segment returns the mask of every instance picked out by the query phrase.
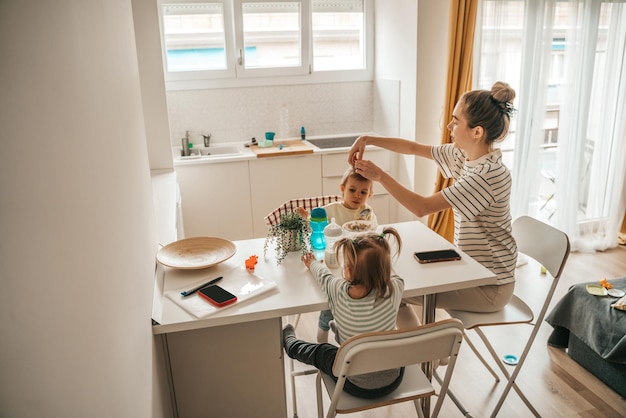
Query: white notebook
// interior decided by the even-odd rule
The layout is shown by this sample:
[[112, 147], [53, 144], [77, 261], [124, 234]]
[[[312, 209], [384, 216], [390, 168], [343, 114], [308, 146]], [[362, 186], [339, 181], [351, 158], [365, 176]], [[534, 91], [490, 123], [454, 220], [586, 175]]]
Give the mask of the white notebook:
[[250, 272], [244, 268], [236, 268], [223, 274], [224, 279], [216, 284], [220, 286], [231, 293], [237, 296], [237, 302], [221, 307], [217, 307], [211, 304], [205, 299], [199, 296], [197, 292], [190, 296], [185, 297], [181, 296], [181, 292], [185, 290], [202, 284], [204, 282], [192, 283], [187, 285], [183, 288], [166, 292], [164, 295], [180, 306], [186, 311], [197, 318], [204, 318], [224, 309], [244, 303], [249, 300], [277, 288], [276, 282], [269, 282], [254, 273]]

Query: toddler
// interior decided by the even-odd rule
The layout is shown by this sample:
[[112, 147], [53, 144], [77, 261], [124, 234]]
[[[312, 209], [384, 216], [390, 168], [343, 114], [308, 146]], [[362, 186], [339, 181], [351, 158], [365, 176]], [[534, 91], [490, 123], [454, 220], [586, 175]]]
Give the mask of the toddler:
[[[338, 340], [340, 344], [353, 336], [369, 332], [396, 330], [396, 319], [404, 288], [404, 280], [397, 276], [392, 276], [391, 253], [388, 237], [393, 236], [397, 242], [397, 254], [401, 248], [401, 238], [394, 228], [387, 227], [380, 233], [365, 233], [352, 238], [343, 238], [336, 242], [335, 250], [338, 259], [342, 261], [343, 278], [335, 277], [325, 264], [316, 260], [312, 253], [306, 253], [301, 259], [315, 277], [321, 288], [326, 295], [338, 329]], [[292, 324], [287, 324], [283, 330], [283, 347], [289, 357], [313, 366], [332, 376], [332, 368], [338, 347], [328, 343], [312, 343], [297, 339]], [[404, 369], [400, 368], [349, 377], [343, 389], [354, 396], [370, 398], [386, 395], [396, 389], [401, 382]]]
[[[373, 191], [373, 182], [356, 173], [352, 167], [349, 167], [344, 174], [340, 183], [340, 187], [342, 198], [342, 202], [334, 202], [324, 206], [329, 222], [334, 218], [336, 223], [340, 226], [347, 222], [357, 220], [366, 220], [377, 224], [377, 220], [373, 210], [367, 203], [367, 202]], [[318, 324], [317, 339], [318, 343], [327, 342], [331, 321], [334, 319], [330, 310], [320, 312]]]

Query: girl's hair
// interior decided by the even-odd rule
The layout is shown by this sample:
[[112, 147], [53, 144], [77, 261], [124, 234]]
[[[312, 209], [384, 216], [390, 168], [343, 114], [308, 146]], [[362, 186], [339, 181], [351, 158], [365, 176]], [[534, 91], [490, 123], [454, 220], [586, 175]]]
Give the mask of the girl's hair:
[[344, 186], [345, 186], [349, 178], [353, 178], [355, 180], [359, 182], [366, 182], [370, 183], [370, 190], [373, 184], [374, 183], [370, 180], [357, 173], [356, 172], [353, 167], [349, 167], [344, 173], [340, 184]]
[[342, 255], [344, 266], [352, 269], [351, 284], [364, 286], [368, 294], [374, 289], [377, 298], [385, 298], [391, 295], [392, 289], [389, 285], [391, 278], [391, 250], [387, 237], [394, 236], [397, 245], [396, 256], [401, 250], [401, 239], [399, 233], [394, 228], [386, 227], [381, 234], [372, 233], [360, 234], [352, 238], [342, 238], [334, 245], [337, 257]]
[[485, 90], [475, 90], [465, 93], [460, 100], [469, 128], [480, 126], [485, 130], [485, 140], [488, 145], [501, 140], [507, 135], [512, 114], [514, 110], [512, 103], [515, 96], [515, 92], [507, 83], [501, 82], [497, 82], [492, 86], [491, 91]]

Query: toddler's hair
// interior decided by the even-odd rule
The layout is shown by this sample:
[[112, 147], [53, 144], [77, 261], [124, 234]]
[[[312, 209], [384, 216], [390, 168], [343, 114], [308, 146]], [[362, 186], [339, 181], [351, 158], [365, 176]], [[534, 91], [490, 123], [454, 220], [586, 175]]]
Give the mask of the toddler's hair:
[[353, 167], [349, 167], [344, 173], [340, 184], [344, 186], [345, 186], [349, 178], [353, 178], [355, 180], [359, 182], [366, 182], [370, 183], [370, 189], [371, 189], [373, 182], [370, 180], [355, 172], [355, 171]]
[[392, 267], [391, 262], [391, 249], [388, 240], [389, 236], [394, 236], [397, 245], [396, 255], [401, 251], [401, 237], [395, 228], [385, 227], [382, 233], [366, 233], [357, 235], [353, 238], [343, 238], [335, 244], [336, 257], [343, 259], [344, 267], [349, 267], [352, 271], [351, 279], [353, 285], [363, 285], [369, 294], [374, 289], [377, 298], [386, 298], [391, 295], [392, 289], [389, 285], [391, 278]]

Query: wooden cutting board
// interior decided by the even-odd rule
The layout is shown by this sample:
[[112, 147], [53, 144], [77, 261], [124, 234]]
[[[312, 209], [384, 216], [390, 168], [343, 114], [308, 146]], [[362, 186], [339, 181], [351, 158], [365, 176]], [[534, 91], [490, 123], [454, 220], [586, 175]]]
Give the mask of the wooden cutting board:
[[[257, 145], [252, 145], [250, 148], [256, 155], [259, 158], [281, 156], [304, 154], [313, 153], [315, 149], [307, 143], [301, 140], [284, 140], [276, 141], [275, 139], [273, 147], [260, 147]], [[281, 144], [284, 146], [280, 149]]]

